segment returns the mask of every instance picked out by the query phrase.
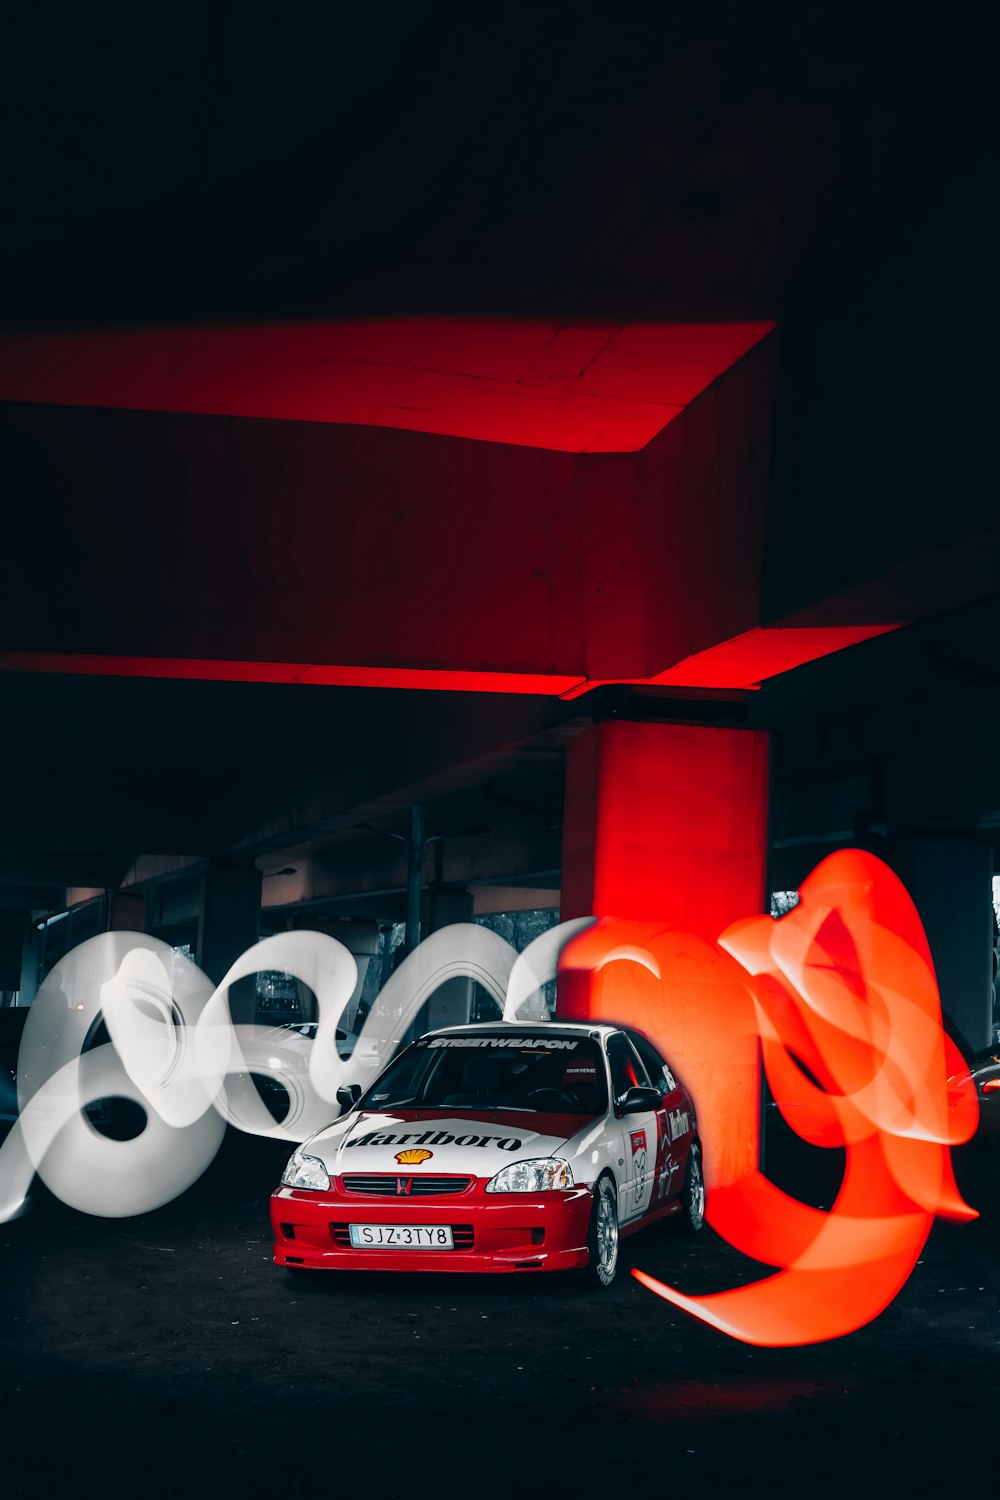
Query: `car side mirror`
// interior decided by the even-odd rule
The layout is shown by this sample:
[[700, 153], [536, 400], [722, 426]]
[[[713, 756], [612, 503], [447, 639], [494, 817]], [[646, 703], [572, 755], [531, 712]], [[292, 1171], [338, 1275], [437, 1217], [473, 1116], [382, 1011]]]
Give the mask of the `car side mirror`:
[[342, 1113], [346, 1113], [354, 1108], [361, 1096], [362, 1091], [360, 1085], [356, 1084], [339, 1087], [336, 1092], [336, 1099], [341, 1108]]
[[620, 1103], [617, 1112], [620, 1116], [624, 1115], [654, 1111], [660, 1107], [662, 1100], [659, 1090], [651, 1086], [634, 1086], [629, 1089]]

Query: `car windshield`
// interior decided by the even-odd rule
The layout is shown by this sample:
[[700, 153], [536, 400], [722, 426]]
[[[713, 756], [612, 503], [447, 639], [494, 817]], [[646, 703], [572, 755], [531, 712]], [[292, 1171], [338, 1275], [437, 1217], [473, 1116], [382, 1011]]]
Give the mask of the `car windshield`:
[[393, 1109], [474, 1110], [513, 1110], [596, 1116], [606, 1109], [604, 1069], [598, 1045], [591, 1038], [563, 1034], [550, 1037], [523, 1036], [514, 1029], [476, 1035], [433, 1036], [421, 1040], [398, 1057], [361, 1100], [359, 1108], [382, 1112]]

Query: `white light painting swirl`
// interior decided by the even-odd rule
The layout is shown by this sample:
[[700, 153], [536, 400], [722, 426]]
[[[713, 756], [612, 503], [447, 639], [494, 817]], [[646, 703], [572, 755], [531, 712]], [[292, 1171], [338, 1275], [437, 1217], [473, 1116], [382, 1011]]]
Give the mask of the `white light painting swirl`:
[[[337, 1089], [353, 1083], [365, 1088], [390, 1059], [430, 995], [450, 978], [474, 979], [496, 1002], [507, 1022], [548, 1017], [540, 988], [555, 976], [560, 950], [591, 918], [562, 923], [539, 936], [521, 955], [497, 934], [474, 924], [455, 924], [430, 935], [391, 975], [373, 1005], [350, 1058], [338, 1056], [335, 1032], [357, 983], [356, 963], [348, 949], [324, 933], [297, 931], [266, 938], [239, 957], [216, 989], [195, 963], [157, 939], [131, 932], [102, 933], [72, 950], [56, 965], [39, 990], [26, 1021], [18, 1062], [18, 1118], [0, 1151], [0, 1222], [20, 1214], [36, 1171], [52, 1192], [77, 1210], [108, 1217], [142, 1214], [169, 1202], [197, 1180], [219, 1149], [227, 1122], [249, 1133], [299, 1143], [338, 1116]], [[230, 987], [266, 969], [290, 973], [315, 993], [319, 1019], [314, 1040], [269, 1026], [233, 1024], [229, 1001]], [[95, 1129], [83, 1111], [96, 1100], [127, 1098], [145, 1110], [146, 1126], [131, 1140], [112, 1140]], [[253, 1075], [272, 1078], [290, 1098], [284, 1118], [276, 1122], [253, 1083]]]

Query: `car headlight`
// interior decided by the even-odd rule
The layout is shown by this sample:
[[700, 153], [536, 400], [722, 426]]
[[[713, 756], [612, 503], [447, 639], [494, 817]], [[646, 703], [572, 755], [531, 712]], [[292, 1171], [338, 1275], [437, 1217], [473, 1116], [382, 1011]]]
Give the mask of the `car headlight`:
[[566, 1161], [556, 1158], [544, 1158], [517, 1162], [505, 1167], [493, 1177], [486, 1186], [486, 1191], [496, 1193], [519, 1192], [533, 1192], [574, 1187], [574, 1179], [571, 1167]]
[[327, 1191], [330, 1187], [330, 1179], [323, 1162], [317, 1157], [303, 1154], [297, 1149], [290, 1159], [281, 1179], [283, 1184], [298, 1188], [321, 1191]]

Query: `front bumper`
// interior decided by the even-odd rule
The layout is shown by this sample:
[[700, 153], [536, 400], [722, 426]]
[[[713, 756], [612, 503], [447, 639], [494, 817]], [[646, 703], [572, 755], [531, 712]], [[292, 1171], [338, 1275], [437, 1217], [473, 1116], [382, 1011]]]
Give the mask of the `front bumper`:
[[[280, 1186], [271, 1197], [270, 1211], [275, 1240], [274, 1263], [282, 1266], [332, 1270], [472, 1272], [498, 1273], [525, 1270], [567, 1270], [585, 1266], [588, 1261], [587, 1240], [592, 1198], [588, 1187], [534, 1194], [486, 1194], [485, 1179], [476, 1181], [467, 1192], [439, 1197], [397, 1198], [343, 1192], [335, 1179], [329, 1193], [316, 1193]], [[349, 1246], [349, 1225], [353, 1223], [389, 1225], [452, 1225], [456, 1246], [453, 1250], [356, 1249]]]

